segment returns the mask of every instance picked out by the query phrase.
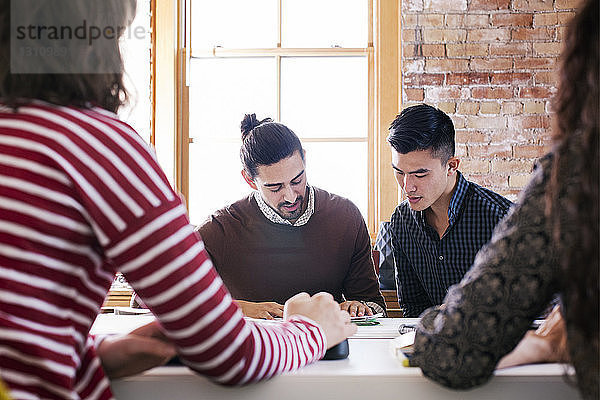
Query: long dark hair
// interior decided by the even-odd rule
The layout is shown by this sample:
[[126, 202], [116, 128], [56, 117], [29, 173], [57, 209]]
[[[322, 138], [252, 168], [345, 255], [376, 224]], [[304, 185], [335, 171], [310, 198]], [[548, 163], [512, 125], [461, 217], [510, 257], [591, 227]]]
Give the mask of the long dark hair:
[[[583, 352], [593, 351], [598, 359], [599, 323], [599, 246], [599, 119], [600, 105], [599, 76], [600, 72], [598, 19], [599, 13], [598, 0], [587, 0], [570, 23], [566, 33], [561, 61], [559, 89], [554, 101], [554, 109], [556, 113], [555, 146], [549, 194], [547, 198], [547, 211], [552, 225], [554, 246], [559, 250], [562, 292], [567, 326], [585, 339], [587, 348]], [[569, 348], [575, 365], [581, 351]]]
[[[0, 63], [0, 103], [14, 107], [28, 103], [34, 99], [42, 100], [55, 104], [83, 107], [98, 106], [114, 112], [127, 101], [128, 95], [123, 82], [123, 64], [117, 39], [102, 41], [102, 45], [89, 46], [89, 52], [74, 61], [83, 65], [93, 66], [95, 73], [54, 73], [62, 68], [58, 61], [51, 56], [35, 58], [41, 73], [11, 73], [11, 34], [15, 34], [11, 27], [11, 0], [0, 0], [0, 59], [7, 61]], [[68, 7], [57, 7], [55, 2], [32, 2], [36, 5], [25, 15], [33, 22], [38, 15], [56, 15], [58, 19], [73, 21], [82, 21], [91, 15], [108, 16], [114, 20], [117, 26], [129, 26], [135, 14], [136, 0], [103, 0], [101, 1], [71, 1]]]
[[242, 144], [240, 151], [240, 157], [245, 171], [253, 178], [258, 174], [258, 165], [272, 165], [292, 155], [295, 151], [299, 151], [301, 157], [304, 161], [304, 152], [300, 141], [294, 132], [283, 124], [274, 122], [271, 118], [266, 118], [262, 120], [258, 120], [255, 114], [246, 114], [241, 122]]

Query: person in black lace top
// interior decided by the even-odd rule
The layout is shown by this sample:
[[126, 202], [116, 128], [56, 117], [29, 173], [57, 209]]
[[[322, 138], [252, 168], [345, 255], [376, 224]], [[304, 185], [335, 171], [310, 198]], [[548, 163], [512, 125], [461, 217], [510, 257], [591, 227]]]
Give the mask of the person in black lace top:
[[560, 293], [562, 300], [562, 318], [566, 327], [566, 341], [567, 353], [575, 369], [578, 388], [584, 398], [597, 399], [599, 394], [599, 228], [598, 199], [599, 183], [599, 71], [598, 0], [587, 0], [569, 26], [565, 39], [558, 94], [554, 102], [557, 124], [553, 150], [539, 162], [528, 185], [521, 193], [517, 203], [495, 229], [492, 239], [477, 255], [473, 266], [458, 285], [451, 287], [442, 306], [431, 308], [424, 313], [417, 330], [412, 361], [430, 378], [452, 388], [463, 389], [482, 384], [490, 378], [500, 359], [512, 350], [525, 337], [515, 352], [528, 349], [531, 353], [524, 361], [559, 361], [557, 349], [545, 352], [527, 346], [531, 335], [525, 335], [532, 320], [539, 315], [555, 293]]

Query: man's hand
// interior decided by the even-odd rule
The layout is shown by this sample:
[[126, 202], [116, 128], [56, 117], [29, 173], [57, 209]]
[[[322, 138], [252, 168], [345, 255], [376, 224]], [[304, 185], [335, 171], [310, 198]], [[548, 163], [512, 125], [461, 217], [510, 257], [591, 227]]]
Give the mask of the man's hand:
[[320, 292], [311, 297], [306, 293], [299, 293], [285, 302], [284, 319], [287, 320], [292, 316], [297, 314], [306, 316], [319, 324], [326, 334], [327, 349], [332, 347], [356, 332], [357, 328], [356, 325], [350, 322], [350, 316], [347, 311], [341, 310], [337, 302], [335, 302], [332, 295], [328, 293]]
[[360, 317], [366, 315], [370, 316], [373, 315], [372, 310], [365, 304], [358, 301], [346, 301], [340, 304], [340, 308], [348, 312], [352, 318], [357, 316]]
[[260, 302], [258, 303], [240, 300], [234, 300], [241, 309], [244, 315], [248, 317], [260, 319], [267, 319], [271, 320], [275, 317], [283, 317], [284, 306], [278, 303], [274, 302]]
[[567, 348], [565, 323], [560, 312], [560, 306], [556, 306], [548, 316], [544, 322], [535, 332], [531, 331], [527, 332], [513, 351], [502, 358], [497, 366], [498, 369], [519, 365], [536, 363], [557, 362], [569, 362], [569, 357]]
[[170, 343], [161, 330], [157, 321], [153, 321], [125, 335], [118, 335], [110, 336], [103, 340], [96, 350], [106, 374], [109, 378], [114, 379], [134, 375], [151, 368], [162, 365], [175, 356], [176, 352], [175, 347]]

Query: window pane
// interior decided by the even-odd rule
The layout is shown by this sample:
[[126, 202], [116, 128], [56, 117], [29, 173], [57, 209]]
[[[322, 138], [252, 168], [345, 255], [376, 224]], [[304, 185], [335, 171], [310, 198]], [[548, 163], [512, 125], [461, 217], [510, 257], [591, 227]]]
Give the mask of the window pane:
[[368, 0], [282, 0], [282, 47], [289, 47], [366, 47], [368, 35]]
[[124, 82], [130, 96], [128, 104], [120, 108], [118, 113], [120, 118], [130, 124], [146, 142], [150, 141], [151, 106], [150, 101], [150, 50], [151, 46], [150, 23], [150, 0], [137, 1], [136, 16], [130, 28], [120, 42], [123, 56], [125, 72], [124, 77]]
[[276, 118], [276, 66], [274, 58], [217, 58], [215, 59], [192, 59], [191, 65], [190, 106], [190, 137], [201, 138], [213, 137], [218, 138], [237, 138], [241, 137], [240, 124], [245, 113], [256, 113], [259, 119], [267, 117]]
[[191, 0], [191, 43], [193, 48], [211, 48], [218, 46], [229, 48], [247, 48], [251, 47], [264, 48], [276, 47], [278, 30], [277, 25], [277, 0], [262, 0], [258, 1], [242, 0]]
[[216, 210], [239, 199], [250, 190], [240, 175], [241, 163], [239, 158], [240, 138], [240, 123], [245, 113], [256, 113], [258, 118], [275, 117], [276, 111], [276, 66], [273, 58], [229, 58], [225, 59], [193, 59], [191, 63], [190, 108], [190, 137], [195, 137], [195, 142], [190, 144], [189, 165], [189, 204], [190, 216], [193, 223], [199, 223]]
[[366, 221], [368, 213], [368, 161], [367, 156], [368, 146], [367, 142], [359, 142], [317, 143], [302, 143], [306, 151], [306, 163], [307, 179], [310, 184], [350, 199], [360, 210]]
[[281, 121], [287, 125], [300, 137], [368, 137], [368, 74], [366, 57], [286, 57], [281, 59]]
[[188, 201], [190, 219], [193, 224], [199, 224], [215, 211], [241, 198], [250, 192], [250, 188], [243, 179], [240, 172], [242, 168], [239, 156], [240, 142], [223, 142], [219, 143], [201, 140], [190, 145], [189, 162], [190, 169], [189, 186], [189, 197]]

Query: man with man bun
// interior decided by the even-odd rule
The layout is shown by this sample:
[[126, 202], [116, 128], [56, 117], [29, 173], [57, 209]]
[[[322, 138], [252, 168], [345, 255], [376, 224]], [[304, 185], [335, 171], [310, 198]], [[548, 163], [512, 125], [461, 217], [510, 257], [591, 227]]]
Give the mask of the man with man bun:
[[240, 155], [243, 166], [242, 175], [254, 192], [242, 199], [216, 212], [197, 228], [217, 270], [246, 316], [270, 319], [281, 316], [284, 302], [300, 290], [311, 294], [323, 291], [331, 293], [342, 309], [348, 311], [351, 316], [362, 316], [385, 311], [385, 303], [380, 291], [374, 268], [368, 231], [359, 209], [349, 200], [307, 184], [305, 153], [298, 137], [289, 128], [268, 118], [260, 121], [252, 114], [247, 114], [241, 123], [242, 141]]

